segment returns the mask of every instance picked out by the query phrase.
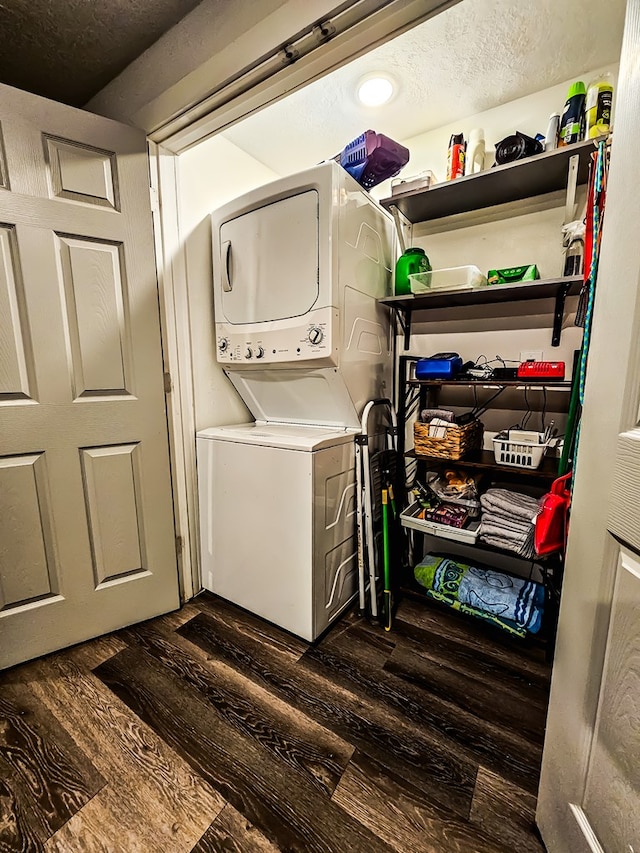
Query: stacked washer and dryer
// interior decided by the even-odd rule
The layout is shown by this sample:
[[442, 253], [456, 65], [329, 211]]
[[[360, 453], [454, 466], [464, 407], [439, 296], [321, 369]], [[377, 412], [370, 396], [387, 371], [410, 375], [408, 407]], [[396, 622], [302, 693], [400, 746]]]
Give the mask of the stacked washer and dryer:
[[376, 300], [391, 293], [396, 244], [393, 220], [341, 166], [331, 161], [246, 194], [212, 214], [214, 301], [218, 360], [255, 419], [254, 423], [204, 429], [197, 436], [202, 575], [203, 587], [311, 642], [352, 602], [357, 593], [356, 494], [354, 444], [364, 406], [370, 399], [392, 395], [392, 338], [388, 313]]

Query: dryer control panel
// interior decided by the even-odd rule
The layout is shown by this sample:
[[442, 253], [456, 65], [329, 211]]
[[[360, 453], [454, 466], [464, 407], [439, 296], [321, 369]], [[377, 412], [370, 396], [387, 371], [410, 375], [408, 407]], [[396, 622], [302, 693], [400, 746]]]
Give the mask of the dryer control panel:
[[337, 329], [338, 313], [336, 309], [330, 307], [308, 312], [302, 317], [252, 324], [244, 324], [241, 329], [234, 325], [226, 323], [216, 323], [217, 362], [229, 365], [234, 364], [245, 367], [250, 364], [255, 366], [325, 360], [337, 357], [337, 349], [334, 344], [334, 329]]

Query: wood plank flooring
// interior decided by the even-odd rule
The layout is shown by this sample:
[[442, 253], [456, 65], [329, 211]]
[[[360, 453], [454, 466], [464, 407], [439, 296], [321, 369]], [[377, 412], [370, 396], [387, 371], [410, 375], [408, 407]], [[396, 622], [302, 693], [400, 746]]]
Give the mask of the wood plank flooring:
[[539, 651], [523, 648], [462, 617], [410, 599], [401, 603], [391, 634], [351, 612], [312, 646], [205, 592], [181, 610], [0, 674], [0, 851], [103, 851], [107, 853], [276, 853], [488, 853], [544, 851], [533, 823], [549, 683], [549, 668]]

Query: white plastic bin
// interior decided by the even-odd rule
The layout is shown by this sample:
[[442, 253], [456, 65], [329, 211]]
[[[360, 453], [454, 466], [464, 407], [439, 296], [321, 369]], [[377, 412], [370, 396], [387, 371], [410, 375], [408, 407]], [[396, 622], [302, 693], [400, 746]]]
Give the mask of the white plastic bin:
[[474, 519], [465, 527], [459, 528], [419, 518], [419, 514], [422, 508], [417, 501], [400, 513], [401, 525], [419, 532], [471, 545], [475, 544], [480, 523], [480, 519]]
[[498, 464], [515, 467], [537, 469], [541, 464], [545, 453], [552, 440], [545, 443], [540, 443], [541, 432], [537, 441], [522, 439], [515, 441], [507, 439], [493, 438], [494, 454], [495, 460]]
[[476, 266], [465, 266], [435, 270], [410, 275], [409, 280], [411, 292], [417, 294], [445, 290], [468, 290], [487, 286], [487, 279]]

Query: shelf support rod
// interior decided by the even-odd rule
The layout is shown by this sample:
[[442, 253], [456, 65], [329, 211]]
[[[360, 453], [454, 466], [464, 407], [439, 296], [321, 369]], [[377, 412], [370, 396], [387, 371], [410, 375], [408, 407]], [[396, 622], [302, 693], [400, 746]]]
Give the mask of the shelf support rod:
[[390, 205], [388, 209], [392, 215], [395, 223], [398, 239], [400, 244], [401, 252], [404, 253], [406, 249], [406, 243], [403, 230], [403, 224], [400, 218], [400, 212], [397, 205]]
[[569, 158], [565, 207], [564, 225], [574, 221], [576, 213], [575, 204], [575, 200], [577, 187], [579, 160], [579, 155], [575, 154]]

